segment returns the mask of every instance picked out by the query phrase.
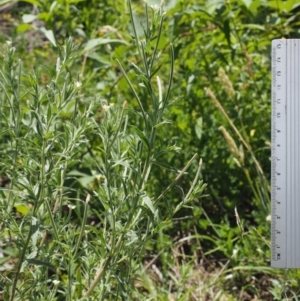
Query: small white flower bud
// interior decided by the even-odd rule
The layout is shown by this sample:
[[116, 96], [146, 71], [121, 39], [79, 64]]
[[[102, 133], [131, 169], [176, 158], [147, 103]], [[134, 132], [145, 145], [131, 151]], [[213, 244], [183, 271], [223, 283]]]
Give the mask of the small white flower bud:
[[82, 83], [78, 81], [76, 81], [75, 84], [76, 88], [80, 88], [82, 85]]

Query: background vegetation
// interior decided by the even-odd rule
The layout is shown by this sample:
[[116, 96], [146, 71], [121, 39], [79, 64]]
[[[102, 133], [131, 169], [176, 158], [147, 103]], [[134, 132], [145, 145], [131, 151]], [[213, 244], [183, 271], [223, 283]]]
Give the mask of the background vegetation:
[[0, 105], [0, 230], [0, 291], [4, 300], [298, 300], [299, 275], [298, 271], [279, 271], [270, 268], [270, 50], [271, 40], [277, 38], [300, 38], [299, 4], [294, 1], [232, 0], [171, 0], [164, 3], [164, 14], [158, 1], [132, 1], [132, 12], [127, 2], [119, 0], [39, 0], [15, 1], [1, 0], [0, 5], [0, 40], [1, 44]]

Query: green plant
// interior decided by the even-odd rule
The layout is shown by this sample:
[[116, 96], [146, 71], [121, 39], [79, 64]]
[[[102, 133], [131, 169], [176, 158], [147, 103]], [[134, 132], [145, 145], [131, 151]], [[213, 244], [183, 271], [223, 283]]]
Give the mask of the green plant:
[[[1, 102], [0, 106], [1, 122], [1, 152], [2, 156], [1, 167], [1, 177], [8, 179], [9, 184], [1, 190], [1, 241], [5, 242], [4, 251], [6, 261], [12, 260], [11, 256], [18, 258], [16, 262], [4, 269], [2, 277], [6, 287], [4, 295], [4, 300], [16, 300], [25, 298], [29, 294], [35, 293], [39, 294], [60, 277], [54, 271], [57, 267], [54, 262], [66, 251], [61, 244], [70, 237], [77, 240], [77, 246], [81, 241], [82, 235], [75, 234], [75, 230], [68, 229], [68, 235], [63, 236], [63, 230], [69, 227], [69, 217], [63, 219], [64, 207], [71, 206], [73, 202], [83, 203], [78, 196], [73, 199], [68, 196], [73, 189], [64, 186], [69, 168], [80, 158], [78, 149], [82, 150], [81, 145], [86, 143], [86, 135], [93, 127], [90, 117], [92, 113], [93, 101], [83, 111], [78, 104], [82, 101], [79, 89], [80, 84], [72, 79], [71, 74], [67, 71], [75, 58], [75, 49], [70, 41], [63, 47], [59, 48], [59, 56], [56, 66], [56, 74], [49, 85], [45, 86], [39, 85], [39, 70], [27, 76], [22, 73], [21, 61], [15, 58], [15, 48], [9, 45], [6, 49], [1, 72]], [[78, 247], [68, 250], [68, 255], [63, 263], [70, 266], [78, 254]], [[79, 228], [82, 232], [85, 226], [84, 222]], [[68, 286], [71, 291], [70, 280]], [[54, 272], [54, 276], [48, 275]], [[52, 296], [53, 292], [47, 297]]]
[[17, 32], [22, 33], [31, 30], [37, 30], [44, 34], [49, 41], [55, 44], [55, 40], [60, 40], [72, 35], [77, 39], [86, 41], [91, 38], [105, 33], [105, 26], [112, 24], [116, 21], [118, 14], [116, 14], [117, 8], [120, 12], [124, 6], [123, 1], [117, 1], [113, 2], [107, 1], [106, 2], [91, 0], [93, 1], [79, 0], [67, 0], [57, 1], [23, 0], [17, 5], [22, 5], [26, 7], [25, 12], [22, 16], [23, 23], [17, 27]]
[[[0, 241], [4, 243], [4, 266], [1, 278], [4, 300], [22, 300], [36, 296], [36, 300], [85, 300], [97, 296], [97, 300], [128, 300], [133, 292], [138, 269], [148, 241], [168, 224], [173, 215], [202, 193], [205, 186], [199, 179], [201, 160], [198, 165], [197, 172], [189, 190], [184, 193], [179, 204], [170, 203], [168, 214], [159, 211], [159, 202], [168, 199], [168, 193], [186, 173], [187, 169], [194, 163], [195, 154], [182, 169], [178, 170], [161, 162], [160, 156], [180, 151], [177, 146], [164, 144], [156, 133], [170, 122], [164, 119], [164, 112], [170, 105], [170, 95], [173, 78], [173, 48], [170, 44], [170, 72], [166, 89], [157, 75], [162, 63], [159, 46], [164, 15], [162, 7], [145, 7], [144, 39], [137, 35], [131, 4], [129, 0], [129, 5], [134, 38], [142, 64], [141, 68], [132, 63], [135, 73], [127, 74], [119, 62], [120, 67], [135, 99], [139, 106], [138, 110], [128, 109], [131, 103], [118, 101], [114, 104], [98, 98], [85, 98], [81, 84], [70, 71], [75, 63], [78, 51], [70, 40], [62, 47], [58, 47], [59, 56], [57, 60], [55, 74], [48, 85], [39, 85], [39, 69], [29, 75], [23, 74], [21, 61], [16, 58], [14, 46], [8, 45], [5, 50], [1, 73], [1, 101], [0, 105], [2, 150], [1, 177], [9, 182], [0, 192], [1, 228]], [[148, 194], [153, 164], [171, 170], [174, 175], [174, 180], [157, 195]], [[95, 225], [88, 222], [89, 216], [95, 216], [98, 221]], [[148, 96], [141, 99], [139, 90], [145, 91]], [[90, 142], [87, 137], [96, 137], [97, 144]], [[90, 170], [88, 175], [83, 173], [84, 168]], [[138, 126], [131, 123], [134, 117]], [[132, 81], [138, 81], [139, 89]], [[7, 263], [13, 261], [12, 266]]]
[[[248, 300], [297, 299], [300, 273], [291, 270], [286, 273], [269, 267], [270, 251], [269, 172], [270, 166], [270, 41], [274, 38], [299, 38], [299, 5], [293, 1], [224, 0], [167, 0], [165, 22], [161, 23], [159, 18], [151, 19], [157, 10], [148, 5], [149, 27], [160, 32], [155, 63], [149, 80], [148, 71], [156, 48], [157, 39], [149, 34], [144, 7], [140, 1], [134, 2], [133, 17], [139, 42], [140, 56], [133, 27], [129, 25], [130, 12], [123, 1], [79, 1], [0, 1], [1, 25], [1, 41], [10, 40], [16, 48], [13, 56], [21, 59], [20, 88], [1, 77], [2, 86], [6, 87], [10, 98], [19, 95], [20, 101], [10, 100], [1, 89], [1, 105], [0, 132], [0, 183], [1, 189], [0, 291], [11, 289], [20, 248], [24, 245], [15, 233], [25, 235], [32, 228], [34, 238], [29, 244], [18, 282], [16, 296], [34, 293], [37, 300], [64, 300], [81, 296], [88, 289], [103, 266], [105, 271], [89, 298], [101, 293], [107, 300], [120, 298], [163, 300], [204, 300], [208, 299], [231, 300]], [[45, 99], [62, 99], [74, 88], [73, 98], [59, 114], [51, 101], [52, 113], [59, 126], [50, 132], [61, 134], [47, 154], [54, 163], [63, 152], [67, 135], [64, 129], [69, 123], [80, 126], [79, 120], [72, 119], [75, 103], [82, 115], [90, 108], [88, 123], [81, 142], [65, 157], [67, 168], [63, 180], [56, 180], [57, 174], [50, 176], [51, 164], [44, 192], [63, 190], [62, 206], [51, 197], [49, 202], [60, 241], [55, 240], [48, 209], [42, 204], [37, 212], [37, 221], [31, 221], [33, 202], [24, 188], [24, 177], [37, 190], [41, 183], [37, 163], [41, 161], [42, 142], [34, 131], [37, 117], [32, 112], [34, 81]], [[194, 163], [162, 199], [149, 207], [144, 200], [155, 199], [165, 190], [196, 152], [203, 160], [200, 177], [208, 183], [206, 199], [195, 196], [188, 206], [180, 206], [193, 180], [199, 165]], [[164, 109], [161, 126], [156, 127], [154, 149], [149, 150], [148, 143], [156, 109], [151, 100], [151, 95], [166, 95], [170, 76], [169, 38], [173, 41], [173, 83], [168, 104]], [[70, 34], [79, 48], [69, 65], [63, 67], [57, 82], [56, 50], [48, 40], [60, 43]], [[141, 213], [134, 215], [139, 223], [128, 226], [132, 231], [125, 234], [121, 231], [129, 216], [128, 210], [139, 193], [138, 205]], [[112, 252], [113, 232], [116, 238], [123, 236], [125, 241], [105, 268], [106, 260]], [[143, 175], [143, 166], [150, 166], [151, 170], [143, 188], [139, 190], [134, 174]], [[10, 186], [15, 203], [9, 216], [4, 214], [8, 208], [1, 202], [6, 199]], [[37, 114], [42, 121], [48, 110], [48, 102], [42, 99]], [[12, 164], [16, 145], [22, 160]], [[11, 71], [4, 76], [18, 78], [17, 72]], [[35, 246], [39, 249], [35, 258], [27, 258], [29, 253], [34, 255]], [[20, 114], [21, 126], [13, 127]], [[1, 56], [1, 68], [7, 70]], [[127, 187], [128, 199], [122, 188]], [[148, 153], [152, 164], [147, 164]], [[117, 213], [114, 221], [111, 212]], [[15, 111], [9, 109], [12, 102]], [[122, 71], [117, 61], [122, 62]], [[13, 116], [10, 112], [20, 112]]]

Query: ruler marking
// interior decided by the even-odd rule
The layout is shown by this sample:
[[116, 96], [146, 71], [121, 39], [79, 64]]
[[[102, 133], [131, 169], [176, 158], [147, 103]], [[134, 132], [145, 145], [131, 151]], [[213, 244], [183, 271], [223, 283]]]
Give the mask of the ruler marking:
[[[286, 253], [289, 252], [289, 256], [287, 257], [287, 261], [285, 265], [287, 268], [290, 264], [291, 256], [293, 256], [292, 252], [292, 248], [289, 250], [291, 243], [290, 239], [292, 235], [291, 231], [292, 231], [290, 223], [292, 219], [291, 212], [291, 203], [290, 201], [292, 197], [291, 184], [291, 173], [292, 171], [290, 163], [291, 163], [291, 133], [291, 108], [292, 90], [291, 86], [292, 78], [292, 68], [291, 59], [293, 54], [292, 49], [294, 47], [287, 47], [287, 55], [290, 59], [287, 62], [286, 85], [287, 86], [286, 101], [287, 112], [286, 117], [286, 167], [287, 165], [286, 174], [286, 187], [287, 191], [286, 200], [286, 215], [291, 217], [287, 221], [285, 229], [286, 243]], [[289, 228], [290, 232], [287, 232]], [[287, 45], [291, 46], [291, 44]], [[290, 145], [290, 147], [287, 146]]]
[[286, 142], [286, 130], [285, 121], [286, 117], [285, 106], [285, 98], [286, 85], [285, 81], [286, 63], [286, 45], [285, 40], [274, 40], [272, 44], [272, 122], [272, 177], [271, 181], [272, 187], [272, 224], [271, 228], [272, 234], [272, 266], [279, 267], [286, 264], [286, 257], [283, 248], [286, 244], [286, 236], [284, 232], [285, 227], [284, 226], [286, 220], [285, 207], [285, 193], [286, 189], [284, 181], [286, 176], [285, 172], [286, 162], [286, 153], [284, 153], [284, 149]]
[[271, 194], [272, 204], [271, 211], [272, 217], [271, 234], [272, 238], [271, 245], [271, 266], [277, 268], [300, 268], [300, 40], [293, 39], [287, 40], [272, 40], [272, 111], [271, 115], [272, 119], [271, 132], [272, 145], [271, 168]]

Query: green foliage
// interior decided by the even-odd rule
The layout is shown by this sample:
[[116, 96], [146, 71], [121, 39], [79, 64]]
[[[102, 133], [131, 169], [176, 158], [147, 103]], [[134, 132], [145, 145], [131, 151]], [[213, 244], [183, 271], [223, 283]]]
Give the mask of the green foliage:
[[[147, 242], [166, 225], [173, 215], [203, 192], [204, 185], [198, 180], [201, 163], [191, 186], [178, 205], [171, 204], [167, 214], [159, 211], [158, 204], [168, 196], [168, 192], [176, 185], [194, 161], [196, 155], [180, 170], [174, 171], [174, 180], [157, 195], [148, 192], [147, 187], [152, 177], [153, 164], [168, 168], [160, 163], [161, 154], [179, 152], [175, 145], [164, 145], [157, 134], [165, 126], [164, 111], [168, 107], [172, 82], [174, 58], [172, 44], [170, 48], [170, 66], [169, 79], [165, 91], [157, 74], [160, 65], [159, 44], [163, 19], [163, 8], [146, 8], [146, 22], [143, 41], [137, 34], [132, 11], [129, 5], [135, 40], [142, 64], [141, 68], [133, 63], [141, 90], [146, 89], [149, 98], [142, 99], [119, 61], [119, 66], [139, 106], [138, 110], [127, 113], [127, 102], [109, 103], [98, 98], [88, 98], [82, 93], [80, 81], [74, 81], [71, 69], [79, 53], [69, 39], [63, 47], [58, 47], [59, 56], [56, 63], [55, 73], [48, 86], [39, 85], [39, 71], [27, 75], [22, 72], [21, 61], [16, 58], [15, 49], [9, 43], [5, 50], [1, 73], [1, 145], [3, 157], [1, 164], [1, 177], [8, 180], [8, 185], [1, 189], [1, 240], [4, 244], [3, 274], [1, 278], [4, 300], [23, 300], [35, 295], [37, 300], [85, 300], [97, 296], [98, 300], [129, 300], [135, 290], [134, 283]], [[98, 220], [97, 224], [88, 224], [88, 218], [93, 213]], [[139, 127], [130, 122], [131, 115], [139, 120]], [[7, 264], [12, 257], [17, 259], [13, 266]], [[92, 144], [90, 137], [96, 137], [98, 144]], [[93, 117], [99, 107], [99, 116]], [[88, 168], [89, 174], [83, 172]]]
[[[73, 35], [71, 36], [79, 37], [85, 40], [94, 35], [101, 34], [101, 27], [107, 24], [113, 24], [116, 19], [116, 12], [115, 8], [119, 7], [121, 13], [121, 9], [125, 4], [121, 1], [114, 2], [115, 6], [107, 5], [107, 3], [93, 0], [92, 1], [80, 0], [53, 1], [25, 0], [21, 2], [29, 3], [35, 6], [35, 14], [23, 14], [22, 19], [24, 23], [18, 27], [18, 31], [21, 32], [31, 29], [36, 29], [41, 30], [43, 27], [47, 31], [59, 38]], [[45, 27], [36, 26], [34, 23], [35, 19], [43, 23]], [[45, 33], [47, 38], [50, 36]]]
[[[1, 150], [0, 176], [1, 196], [1, 243], [3, 247], [1, 290], [6, 291], [16, 285], [16, 296], [33, 292], [42, 300], [78, 299], [90, 288], [90, 294], [101, 294], [104, 300], [249, 300], [297, 300], [298, 273], [293, 271], [283, 274], [268, 267], [270, 255], [270, 183], [270, 45], [273, 38], [299, 38], [299, 4], [294, 1], [233, 0], [167, 1], [165, 16], [155, 0], [145, 6], [140, 0], [128, 7], [123, 1], [35, 1], [0, 1], [0, 5], [12, 5], [3, 15], [1, 41], [10, 40], [16, 48], [3, 46], [1, 90], [0, 146]], [[58, 46], [69, 36], [73, 36], [77, 49], [69, 41], [66, 48]], [[196, 152], [203, 159], [197, 164], [193, 159]], [[202, 181], [208, 184], [204, 199]]]

